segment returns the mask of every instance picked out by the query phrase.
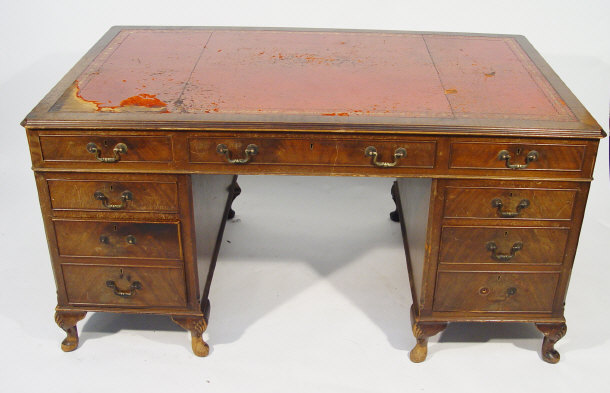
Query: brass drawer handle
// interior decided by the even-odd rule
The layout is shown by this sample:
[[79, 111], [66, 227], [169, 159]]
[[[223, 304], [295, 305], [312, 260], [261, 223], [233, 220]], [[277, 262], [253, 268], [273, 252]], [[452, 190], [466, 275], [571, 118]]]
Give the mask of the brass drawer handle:
[[498, 215], [503, 218], [513, 218], [519, 216], [522, 210], [526, 208], [530, 205], [530, 201], [526, 199], [521, 200], [517, 206], [516, 211], [512, 212], [502, 211], [503, 204], [502, 199], [496, 198], [491, 201], [492, 207], [497, 209]]
[[125, 143], [119, 143], [113, 148], [114, 157], [101, 157], [101, 150], [93, 141], [87, 144], [86, 148], [89, 153], [94, 154], [97, 160], [104, 163], [110, 163], [119, 162], [121, 158], [121, 154], [126, 154], [128, 149]]
[[123, 209], [127, 207], [127, 202], [133, 200], [133, 195], [130, 191], [126, 190], [121, 195], [121, 203], [119, 204], [108, 203], [108, 197], [104, 193], [100, 191], [96, 191], [94, 194], [94, 198], [101, 201], [103, 206], [104, 207], [110, 210], [119, 210]]
[[139, 281], [135, 281], [131, 283], [131, 284], [127, 290], [123, 290], [119, 289], [115, 281], [110, 280], [106, 281], [106, 286], [112, 289], [114, 294], [120, 297], [130, 297], [136, 294], [136, 291], [142, 289], [142, 285]]
[[368, 146], [365, 150], [365, 156], [372, 157], [372, 162], [375, 166], [384, 168], [397, 166], [399, 159], [407, 157], [407, 153], [406, 149], [401, 147], [396, 149], [394, 153], [394, 162], [380, 162], [376, 159], [378, 159], [378, 154], [377, 149], [373, 146]]
[[491, 252], [491, 258], [498, 261], [503, 262], [507, 262], [511, 260], [515, 255], [518, 251], [522, 250], [523, 246], [523, 242], [518, 242], [514, 243], [510, 250], [510, 254], [497, 254], [497, 246], [495, 242], [491, 241], [486, 244], [486, 249]]
[[533, 150], [528, 153], [525, 159], [525, 164], [510, 164], [510, 159], [512, 158], [510, 154], [507, 150], [501, 150], [498, 155], [498, 160], [505, 161], [506, 168], [513, 169], [524, 169], [528, 167], [531, 162], [537, 161], [539, 157], [539, 153], [537, 151]]
[[246, 148], [244, 152], [246, 157], [239, 159], [232, 159], [227, 145], [223, 144], [219, 144], [216, 149], [219, 154], [224, 154], [228, 162], [232, 164], [244, 164], [249, 162], [253, 156], [258, 153], [258, 147], [254, 144], [249, 144]]

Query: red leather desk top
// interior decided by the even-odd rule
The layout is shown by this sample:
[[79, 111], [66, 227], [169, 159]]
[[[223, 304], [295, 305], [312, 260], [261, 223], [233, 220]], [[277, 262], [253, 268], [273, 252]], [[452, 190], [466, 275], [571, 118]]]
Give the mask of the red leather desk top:
[[99, 113], [128, 113], [132, 115], [115, 118], [138, 119], [137, 113], [155, 114], [155, 120], [184, 118], [203, 122], [233, 120], [320, 123], [392, 124], [499, 127], [526, 124], [537, 127], [569, 129], [596, 128], [594, 121], [531, 47], [523, 48], [524, 37], [395, 32], [254, 30], [224, 29], [117, 28], [95, 47], [86, 62], [72, 72], [75, 78], [63, 83], [68, 87], [44, 108], [51, 118], [66, 119], [66, 114]]

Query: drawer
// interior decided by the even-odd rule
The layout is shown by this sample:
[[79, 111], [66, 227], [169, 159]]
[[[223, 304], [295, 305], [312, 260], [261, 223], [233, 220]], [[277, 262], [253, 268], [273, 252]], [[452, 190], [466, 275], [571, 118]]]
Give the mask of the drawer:
[[125, 162], [172, 162], [172, 145], [170, 136], [126, 136], [113, 134], [107, 135], [89, 135], [85, 136], [75, 135], [53, 135], [45, 134], [39, 136], [42, 153], [42, 157], [45, 162], [59, 161], [64, 162], [98, 162], [105, 159], [111, 161], [103, 164]]
[[227, 157], [223, 154], [219, 153], [217, 149], [219, 145], [223, 144], [227, 147], [228, 153], [232, 159], [246, 158], [245, 151], [250, 144], [256, 145], [257, 151], [250, 159], [251, 164], [317, 165], [334, 166], [373, 166], [371, 157], [364, 154], [367, 147], [372, 146], [377, 150], [378, 161], [393, 162], [396, 149], [403, 148], [406, 152], [406, 156], [397, 160], [397, 167], [433, 168], [435, 164], [436, 148], [436, 140], [402, 140], [386, 141], [342, 138], [318, 139], [290, 138], [271, 138], [249, 137], [244, 136], [234, 137], [228, 137], [189, 138], [189, 158], [191, 163], [211, 163], [218, 164], [227, 163]]
[[445, 198], [444, 217], [446, 218], [519, 219], [564, 220], [571, 220], [577, 190], [573, 189], [562, 190], [556, 189], [507, 188], [471, 187], [454, 187], [448, 186], [445, 190]]
[[558, 265], [562, 264], [569, 232], [569, 228], [525, 227], [513, 227], [443, 226], [442, 231], [439, 258], [439, 263], [496, 263], [519, 264], [545, 264]]
[[552, 312], [555, 293], [560, 273], [515, 273], [493, 272], [438, 272], [433, 307], [433, 311], [448, 312], [454, 311], [467, 312], [537, 312], [548, 313]]
[[51, 205], [54, 210], [122, 211], [139, 212], [164, 212], [173, 213], [178, 211], [178, 187], [176, 181], [161, 182], [157, 181], [121, 181], [119, 176], [115, 176], [115, 180], [99, 180], [86, 178], [76, 179], [46, 179], [50, 195]]
[[68, 302], [73, 305], [119, 306], [130, 307], [185, 307], [187, 303], [185, 277], [183, 268], [110, 266], [100, 266], [69, 264], [62, 264], [61, 266]]
[[[449, 167], [453, 169], [481, 169], [485, 170], [494, 169], [506, 171], [518, 170], [525, 171], [572, 171], [577, 172], [582, 171], [586, 145], [570, 144], [519, 143], [457, 142], [451, 142]], [[508, 166], [526, 166], [519, 168], [512, 169]], [[527, 157], [536, 158], [530, 161]], [[502, 151], [507, 153], [501, 156]]]
[[182, 256], [178, 222], [165, 223], [136, 222], [72, 220], [54, 220], [59, 255], [63, 257], [97, 257], [181, 260]]

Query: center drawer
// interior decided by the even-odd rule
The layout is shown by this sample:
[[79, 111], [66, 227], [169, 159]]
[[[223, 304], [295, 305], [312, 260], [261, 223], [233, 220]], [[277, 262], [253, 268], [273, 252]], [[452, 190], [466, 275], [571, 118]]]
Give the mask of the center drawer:
[[77, 220], [59, 220], [54, 220], [59, 255], [63, 257], [96, 257], [181, 260], [182, 256], [180, 240], [179, 222], [165, 222], [159, 223], [147, 222], [103, 221]]
[[[191, 137], [188, 142], [189, 148], [189, 161], [193, 163], [201, 163], [218, 164], [227, 163], [228, 159], [247, 159], [251, 165], [262, 164], [349, 166], [373, 166], [371, 156], [364, 153], [370, 145], [377, 152], [377, 161], [392, 163], [396, 160], [396, 167], [406, 167], [431, 168], [435, 167], [436, 151], [436, 141], [419, 139], [383, 140], [361, 138], [357, 139], [344, 138], [313, 139], [299, 138], [246, 136], [242, 135], [237, 137], [228, 135], [220, 137]], [[255, 146], [257, 151], [253, 154], [245, 153], [249, 146]], [[395, 159], [396, 149], [404, 149], [404, 155]], [[225, 145], [227, 153], [221, 153], [219, 147]]]

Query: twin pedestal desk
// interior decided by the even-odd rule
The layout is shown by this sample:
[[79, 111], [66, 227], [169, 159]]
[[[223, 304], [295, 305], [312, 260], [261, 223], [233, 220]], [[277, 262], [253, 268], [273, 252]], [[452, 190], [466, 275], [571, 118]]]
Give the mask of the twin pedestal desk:
[[164, 314], [191, 333], [193, 353], [206, 357], [210, 348], [201, 338], [209, 320], [209, 291], [226, 220], [232, 216], [231, 202], [239, 193], [237, 174], [263, 174], [396, 177], [391, 192], [398, 209], [390, 217], [401, 224], [413, 302], [411, 316], [416, 343], [409, 357], [416, 363], [426, 359], [428, 339], [455, 321], [533, 322], [543, 334], [542, 358], [554, 364], [560, 357], [553, 345], [566, 333], [564, 302], [577, 246], [599, 140], [606, 134], [523, 36], [379, 31], [113, 27], [24, 119], [57, 289], [56, 323], [68, 334], [60, 347], [68, 352], [78, 348], [77, 324], [89, 311]]

